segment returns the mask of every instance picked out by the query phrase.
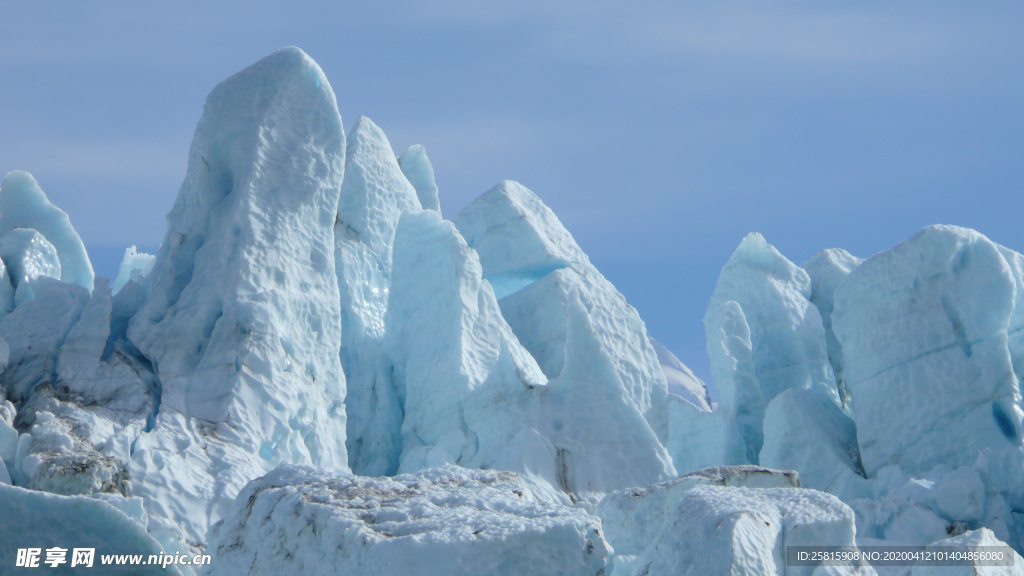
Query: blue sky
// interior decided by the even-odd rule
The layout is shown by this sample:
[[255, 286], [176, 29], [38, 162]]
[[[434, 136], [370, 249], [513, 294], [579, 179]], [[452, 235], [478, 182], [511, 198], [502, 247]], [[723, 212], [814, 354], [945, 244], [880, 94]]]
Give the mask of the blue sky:
[[0, 3], [0, 171], [32, 171], [52, 200], [69, 213], [101, 274], [113, 275], [126, 245], [155, 250], [184, 173], [188, 144], [205, 96], [217, 82], [280, 47], [298, 45], [320, 63], [336, 93], [346, 127], [365, 114], [385, 130], [397, 152], [421, 142], [434, 163], [444, 213], [449, 216], [503, 178], [519, 180], [549, 203], [594, 262], [637, 307], [652, 333], [706, 380], [709, 376], [701, 318], [720, 269], [744, 234], [756, 229], [798, 265], [820, 248], [842, 247], [863, 258], [892, 246], [926, 224], [949, 223], [971, 227], [1014, 249], [1024, 248], [1024, 2], [700, 3], [664, 2], [244, 2], [6, 2]]

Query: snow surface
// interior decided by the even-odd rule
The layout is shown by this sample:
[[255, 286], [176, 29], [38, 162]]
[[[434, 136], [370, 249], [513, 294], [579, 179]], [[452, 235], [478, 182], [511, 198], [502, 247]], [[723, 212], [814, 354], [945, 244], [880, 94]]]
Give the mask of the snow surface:
[[493, 576], [514, 574], [547, 575], [577, 574], [581, 576], [603, 574], [609, 549], [601, 535], [600, 520], [578, 508], [538, 503], [524, 498], [524, 489], [513, 472], [473, 471], [453, 466], [424, 470], [414, 475], [376, 478], [325, 475], [321, 470], [305, 467], [284, 466], [245, 487], [229, 514], [211, 530], [210, 549], [214, 556], [211, 572], [219, 576], [272, 574], [307, 575], [335, 574], [356, 575], [401, 574], [408, 575]]
[[83, 243], [71, 224], [68, 215], [50, 202], [32, 175], [21, 171], [8, 172], [0, 186], [0, 235], [19, 228], [36, 230], [55, 248], [59, 258], [62, 281], [77, 284], [90, 291], [93, 287], [94, 272]]
[[[1024, 558], [1014, 551], [1012, 566], [987, 566], [980, 562], [967, 566], [914, 566], [910, 572], [911, 576], [1019, 576], [1024, 575]], [[937, 543], [936, 546], [949, 546], [966, 547], [980, 551], [989, 551], [982, 547], [990, 547], [1005, 546], [1006, 544], [996, 538], [992, 531], [984, 527]]]

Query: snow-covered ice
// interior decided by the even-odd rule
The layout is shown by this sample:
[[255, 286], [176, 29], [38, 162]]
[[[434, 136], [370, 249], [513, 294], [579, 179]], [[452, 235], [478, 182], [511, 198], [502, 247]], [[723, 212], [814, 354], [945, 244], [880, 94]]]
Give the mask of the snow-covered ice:
[[416, 474], [377, 478], [328, 475], [314, 468], [285, 466], [246, 486], [226, 518], [211, 529], [210, 550], [214, 557], [211, 573], [221, 576], [242, 575], [375, 575], [384, 574], [465, 576], [501, 576], [515, 574], [597, 576], [604, 573], [606, 557], [610, 551], [601, 535], [600, 521], [579, 508], [539, 503], [524, 498], [524, 489], [513, 472], [473, 471], [453, 466], [424, 470]]

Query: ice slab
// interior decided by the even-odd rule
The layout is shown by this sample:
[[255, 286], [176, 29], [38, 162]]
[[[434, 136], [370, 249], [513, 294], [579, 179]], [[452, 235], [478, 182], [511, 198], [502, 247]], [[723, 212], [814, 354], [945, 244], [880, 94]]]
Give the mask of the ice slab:
[[[825, 545], [853, 546], [855, 542], [854, 511], [833, 496], [809, 489], [791, 488], [743, 488], [711, 486], [697, 486], [686, 492], [672, 511], [671, 519], [642, 552], [634, 557], [615, 557], [613, 574], [630, 574], [636, 576], [647, 574], [713, 575], [816, 574], [815, 567], [785, 566], [786, 547]], [[827, 573], [874, 575], [874, 570], [869, 567], [836, 567]]]
[[800, 267], [806, 270], [811, 280], [811, 293], [810, 300], [818, 309], [821, 316], [826, 339], [826, 346], [830, 363], [837, 382], [837, 388], [844, 406], [849, 403], [849, 394], [843, 379], [844, 375], [842, 349], [832, 329], [832, 321], [831, 317], [834, 306], [834, 293], [839, 284], [858, 266], [865, 261], [841, 249], [833, 248], [819, 251]]
[[670, 460], [625, 388], [592, 320], [576, 293], [571, 293], [566, 312], [565, 365], [557, 378], [547, 381], [531, 355], [523, 349], [502, 316], [489, 283], [483, 279], [479, 258], [449, 222], [443, 221], [435, 211], [403, 214], [396, 237], [393, 285], [387, 316], [387, 347], [394, 366], [396, 386], [404, 401], [402, 472], [448, 462], [474, 468], [504, 468], [524, 472], [526, 450], [513, 454], [528, 434], [534, 441], [529, 457], [549, 460], [530, 469], [555, 471], [546, 483], [576, 497], [595, 501], [603, 493], [628, 486], [655, 482], [675, 476]]
[[465, 576], [604, 574], [608, 546], [601, 536], [600, 521], [579, 508], [540, 504], [523, 499], [523, 487], [512, 472], [472, 471], [452, 466], [388, 478], [366, 478], [346, 475], [332, 476], [310, 467], [282, 467], [246, 486], [224, 520], [211, 529], [211, 548], [216, 575], [292, 574], [297, 576], [330, 574], [361, 575], [387, 574]]
[[846, 381], [850, 394], [864, 466], [870, 477], [886, 465], [898, 464], [909, 473], [923, 473], [942, 463], [951, 467], [971, 466], [982, 448], [1020, 452], [1020, 392], [1007, 346], [1007, 329], [1014, 306], [1015, 285], [1011, 270], [997, 246], [977, 232], [952, 226], [929, 226], [902, 243], [863, 262], [836, 290], [832, 322], [844, 356]]
[[[764, 444], [760, 452], [759, 463], [764, 466], [798, 471], [805, 487], [821, 490], [843, 497], [852, 489], [851, 497], [867, 492], [854, 421], [840, 410], [831, 400], [815, 390], [788, 390], [776, 396], [768, 405], [764, 419]], [[853, 486], [841, 486], [846, 482]], [[860, 493], [855, 490], [861, 485]]]
[[111, 288], [112, 294], [117, 294], [124, 285], [131, 280], [141, 283], [141, 280], [147, 276], [152, 270], [155, 263], [155, 256], [149, 254], [138, 252], [136, 246], [133, 245], [126, 249], [122, 261], [120, 265], [118, 274]]
[[129, 466], [131, 493], [145, 497], [149, 514], [178, 523], [193, 544], [202, 545], [207, 526], [218, 518], [220, 498], [230, 500], [245, 483], [281, 462], [311, 463], [341, 472], [348, 469], [345, 447], [345, 381], [338, 354], [341, 344], [340, 298], [334, 260], [334, 229], [344, 169], [345, 139], [334, 93], [317, 64], [298, 48], [287, 48], [274, 53], [220, 83], [208, 96], [193, 138], [186, 176], [168, 220], [169, 228], [150, 274], [142, 280], [150, 295], [127, 328], [128, 339], [154, 366], [162, 395], [154, 430], [141, 435]]
[[688, 490], [701, 485], [768, 488], [797, 488], [801, 485], [799, 476], [795, 471], [775, 470], [749, 465], [738, 465], [702, 469], [671, 480], [644, 487], [636, 487], [610, 493], [598, 504], [597, 513], [601, 518], [605, 537], [619, 556], [634, 556], [642, 553], [665, 527], [666, 523], [674, 517], [674, 511]]

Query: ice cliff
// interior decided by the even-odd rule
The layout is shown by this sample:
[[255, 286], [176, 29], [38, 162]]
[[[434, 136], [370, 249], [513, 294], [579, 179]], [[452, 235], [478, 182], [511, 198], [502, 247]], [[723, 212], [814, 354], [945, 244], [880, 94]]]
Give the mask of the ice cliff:
[[381, 127], [360, 116], [346, 135], [333, 89], [315, 62], [295, 47], [274, 53], [219, 84], [208, 97], [189, 151], [187, 171], [156, 255], [128, 248], [115, 281], [95, 277], [83, 244], [68, 219], [27, 172], [10, 172], [0, 187], [0, 572], [6, 573], [19, 546], [94, 546], [103, 553], [210, 553], [203, 574], [562, 574], [632, 576], [679, 574], [874, 574], [868, 565], [825, 568], [786, 566], [786, 546], [896, 544], [1024, 547], [1024, 417], [1020, 384], [1024, 371], [1024, 257], [968, 229], [936, 225], [865, 261], [837, 248], [822, 251], [798, 267], [755, 232], [743, 239], [718, 279], [703, 321], [714, 383], [708, 387], [648, 332], [638, 312], [600, 272], [537, 193], [505, 180], [445, 220], [433, 165], [419, 144], [397, 157]]

